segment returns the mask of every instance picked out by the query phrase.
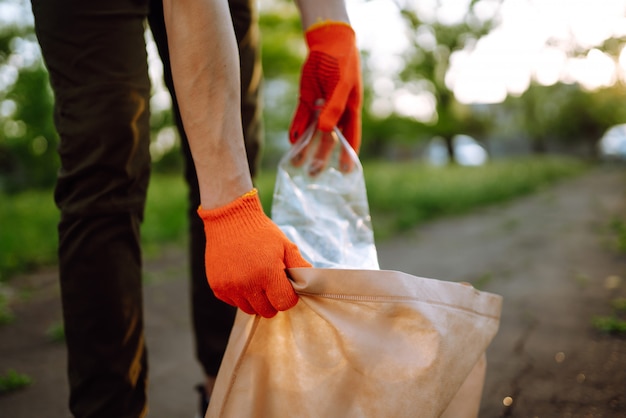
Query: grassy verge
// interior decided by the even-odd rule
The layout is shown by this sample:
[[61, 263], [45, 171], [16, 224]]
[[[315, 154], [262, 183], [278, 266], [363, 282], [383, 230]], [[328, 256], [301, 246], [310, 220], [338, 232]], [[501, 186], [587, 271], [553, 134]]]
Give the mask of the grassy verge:
[[588, 167], [583, 162], [566, 158], [549, 157], [497, 161], [482, 167], [433, 167], [411, 163], [383, 164], [379, 163], [369, 164], [364, 167], [368, 197], [376, 238], [385, 238], [435, 218], [466, 213], [477, 208], [507, 201], [519, 196], [528, 194], [550, 185], [557, 181], [580, 173]]
[[0, 282], [4, 281], [14, 274], [53, 262], [56, 258], [57, 238], [57, 226], [59, 215], [53, 201], [52, 192], [36, 191], [27, 191], [18, 195], [4, 196], [0, 195]]
[[142, 246], [147, 257], [158, 255], [159, 248], [162, 244], [175, 242], [182, 243], [186, 237], [188, 228], [187, 217], [188, 205], [187, 201], [188, 189], [182, 176], [153, 175], [148, 192], [144, 221], [141, 228]]
[[593, 326], [599, 331], [608, 334], [619, 336], [626, 336], [626, 298], [622, 297], [616, 297], [611, 301], [612, 315], [604, 316], [594, 316], [592, 319]]
[[25, 374], [19, 373], [12, 369], [10, 369], [5, 373], [0, 375], [0, 394], [8, 392], [17, 390], [28, 386], [32, 384], [32, 380], [29, 376]]
[[[459, 167], [435, 168], [416, 163], [378, 162], [366, 163], [364, 169], [372, 218], [377, 239], [382, 239], [434, 218], [467, 212], [478, 207], [506, 201], [549, 185], [560, 179], [578, 174], [587, 166], [576, 160], [552, 157], [525, 159], [495, 162], [483, 167]], [[56, 225], [59, 214], [53, 202], [51, 191], [43, 192], [28, 192], [10, 196], [0, 196], [0, 282], [6, 280], [12, 275], [38, 266], [55, 263], [56, 257]], [[158, 255], [160, 246], [166, 243], [184, 242], [187, 233], [186, 204], [187, 188], [181, 176], [154, 175], [150, 186], [142, 237], [148, 257]], [[271, 206], [275, 173], [263, 172], [257, 181], [263, 205], [268, 213]]]

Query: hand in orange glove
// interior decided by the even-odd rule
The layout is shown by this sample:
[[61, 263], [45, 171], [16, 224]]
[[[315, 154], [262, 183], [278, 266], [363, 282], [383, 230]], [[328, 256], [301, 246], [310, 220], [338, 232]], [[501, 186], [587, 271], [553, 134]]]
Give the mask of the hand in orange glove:
[[296, 305], [298, 298], [286, 274], [286, 269], [293, 267], [312, 267], [301, 255], [298, 249], [264, 213], [258, 197], [256, 189], [252, 191], [223, 207], [209, 210], [198, 209], [198, 213], [203, 221], [207, 240], [205, 256], [205, 262], [208, 281], [216, 296], [227, 303], [236, 306], [248, 314], [258, 314], [265, 317], [273, 317], [279, 311], [284, 311]]
[[[348, 142], [357, 153], [359, 151], [361, 140], [361, 121], [362, 87], [360, 61], [354, 31], [348, 24], [341, 22], [324, 22], [313, 26], [306, 31], [305, 36], [309, 51], [301, 73], [299, 104], [290, 128], [290, 142], [295, 143], [319, 114], [317, 128], [324, 132], [331, 132], [335, 126], [339, 128]], [[352, 167], [352, 159], [344, 151], [340, 163], [343, 170], [349, 172]], [[331, 143], [327, 138], [324, 143]]]

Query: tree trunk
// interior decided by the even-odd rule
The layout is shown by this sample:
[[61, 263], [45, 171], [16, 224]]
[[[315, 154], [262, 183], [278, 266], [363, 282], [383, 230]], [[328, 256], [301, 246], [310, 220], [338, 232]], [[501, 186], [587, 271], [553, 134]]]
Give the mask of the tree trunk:
[[451, 136], [445, 136], [444, 138], [446, 145], [449, 160], [449, 164], [455, 164], [457, 163], [456, 156], [454, 148], [453, 139]]

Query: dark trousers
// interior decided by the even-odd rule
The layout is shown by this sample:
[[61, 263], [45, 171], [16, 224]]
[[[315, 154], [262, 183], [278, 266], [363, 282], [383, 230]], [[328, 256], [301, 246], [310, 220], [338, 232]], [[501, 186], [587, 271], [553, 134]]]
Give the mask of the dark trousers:
[[[142, 285], [142, 261], [139, 230], [143, 215], [150, 172], [149, 98], [150, 91], [144, 33], [147, 18], [164, 64], [165, 81], [173, 97], [173, 110], [181, 135], [189, 193], [191, 292], [197, 357], [207, 375], [216, 375], [233, 322], [234, 308], [216, 299], [207, 284], [204, 263], [205, 238], [201, 222], [196, 213], [199, 197], [196, 175], [187, 140], [181, 125], [169, 65], [167, 42], [160, 0], [32, 0], [36, 31], [55, 96], [55, 121], [60, 137], [59, 153], [61, 162], [54, 198], [61, 212], [59, 227], [59, 262], [62, 302], [68, 353], [68, 372], [70, 387], [70, 410], [76, 417], [141, 417], [146, 411], [147, 360], [143, 329]], [[255, 174], [261, 141], [261, 118], [258, 103], [261, 78], [258, 30], [254, 0], [231, 0], [231, 10], [241, 54], [243, 127], [251, 173]]]

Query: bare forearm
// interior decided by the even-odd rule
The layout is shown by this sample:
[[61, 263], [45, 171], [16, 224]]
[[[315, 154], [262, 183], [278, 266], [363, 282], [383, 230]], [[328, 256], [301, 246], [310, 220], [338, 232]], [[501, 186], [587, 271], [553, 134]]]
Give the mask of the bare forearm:
[[329, 20], [349, 23], [349, 20], [344, 0], [294, 0], [301, 14], [302, 25], [305, 30], [314, 24], [320, 21]]
[[164, 10], [174, 83], [183, 122], [195, 164], [200, 186], [201, 203], [203, 208], [210, 209], [226, 204], [250, 190], [252, 186], [245, 151], [240, 112], [239, 65], [236, 41], [226, 0], [164, 0]]

